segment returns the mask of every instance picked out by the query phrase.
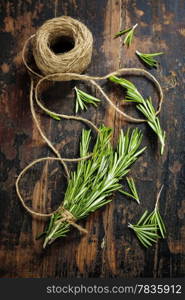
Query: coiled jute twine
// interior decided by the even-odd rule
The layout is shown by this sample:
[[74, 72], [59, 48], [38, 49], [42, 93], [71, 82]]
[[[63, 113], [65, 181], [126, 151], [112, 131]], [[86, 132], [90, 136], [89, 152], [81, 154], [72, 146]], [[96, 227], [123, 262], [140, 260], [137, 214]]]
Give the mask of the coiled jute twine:
[[[67, 16], [64, 16], [56, 18], [50, 19], [43, 24], [34, 35], [30, 36], [24, 45], [22, 55], [23, 63], [31, 75], [30, 98], [30, 107], [33, 120], [42, 138], [54, 153], [57, 157], [44, 157], [35, 160], [25, 167], [18, 176], [16, 182], [16, 192], [24, 208], [34, 216], [43, 217], [47, 217], [52, 216], [55, 212], [60, 212], [62, 217], [58, 222], [67, 222], [75, 227], [81, 232], [87, 233], [86, 230], [76, 223], [76, 218], [61, 204], [58, 209], [50, 213], [41, 213], [33, 210], [27, 206], [20, 191], [19, 184], [20, 180], [29, 169], [39, 162], [55, 160], [59, 161], [63, 166], [68, 180], [69, 178], [69, 171], [66, 162], [78, 162], [84, 159], [90, 158], [92, 154], [82, 158], [73, 158], [75, 159], [62, 158], [60, 154], [42, 130], [35, 111], [35, 103], [47, 114], [53, 114], [61, 118], [82, 121], [94, 129], [99, 134], [98, 128], [90, 121], [81, 117], [61, 114], [52, 111], [43, 105], [40, 94], [40, 86], [45, 81], [63, 81], [78, 80], [88, 82], [97, 89], [106, 101], [127, 121], [137, 123], [145, 122], [147, 120], [134, 118], [121, 111], [111, 100], [96, 81], [104, 80], [113, 75], [130, 75], [143, 76], [152, 81], [156, 88], [159, 96], [158, 107], [156, 115], [160, 113], [163, 100], [163, 93], [160, 85], [156, 78], [144, 69], [132, 68], [123, 68], [116, 71], [100, 77], [80, 74], [88, 67], [91, 60], [93, 45], [93, 38], [91, 33], [85, 25], [77, 20]], [[62, 37], [66, 37], [73, 41], [74, 47], [68, 52], [55, 54], [52, 50], [51, 45]], [[28, 65], [26, 57], [28, 46], [32, 46], [32, 51], [35, 61], [40, 73], [36, 72]]]

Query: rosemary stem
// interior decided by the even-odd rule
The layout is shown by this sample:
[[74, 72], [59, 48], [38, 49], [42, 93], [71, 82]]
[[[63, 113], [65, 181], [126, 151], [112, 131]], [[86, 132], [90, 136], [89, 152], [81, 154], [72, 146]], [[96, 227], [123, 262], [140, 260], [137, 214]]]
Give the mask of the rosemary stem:
[[161, 152], [160, 150], [162, 156], [163, 152], [164, 154], [165, 141], [164, 142], [165, 137], [159, 136], [159, 138], [161, 145]]
[[162, 185], [160, 190], [158, 194], [157, 195], [156, 203], [155, 206], [155, 210], [154, 208], [155, 212], [158, 208], [159, 201], [161, 193], [163, 189], [164, 185]]
[[49, 240], [53, 238], [52, 237], [60, 226], [61, 224], [61, 222], [58, 222], [58, 223], [51, 232], [45, 239], [43, 246], [43, 248], [45, 248]]

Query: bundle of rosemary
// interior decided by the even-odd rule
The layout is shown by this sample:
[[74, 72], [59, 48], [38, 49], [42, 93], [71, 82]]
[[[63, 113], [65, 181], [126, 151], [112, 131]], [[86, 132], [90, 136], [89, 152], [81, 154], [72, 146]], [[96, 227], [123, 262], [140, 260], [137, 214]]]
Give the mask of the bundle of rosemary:
[[[70, 177], [62, 206], [58, 211], [51, 216], [49, 224], [46, 230], [43, 234], [45, 235], [44, 247], [60, 237], [64, 237], [70, 229], [70, 224], [73, 225], [72, 222], [68, 222], [67, 218], [65, 218], [63, 212], [68, 212], [73, 218], [75, 222], [85, 217], [90, 213], [95, 211], [111, 201], [110, 197], [114, 191], [120, 190], [122, 186], [119, 182], [130, 170], [130, 166], [134, 163], [145, 148], [139, 149], [142, 139], [142, 135], [140, 130], [136, 128], [132, 132], [128, 129], [125, 135], [122, 130], [118, 140], [117, 148], [114, 150], [111, 144], [112, 130], [104, 126], [101, 126], [97, 138], [95, 145], [92, 152], [92, 157], [87, 160], [83, 160], [78, 163], [76, 171], [70, 173]], [[83, 130], [80, 146], [80, 157], [88, 156], [91, 137], [91, 130]]]

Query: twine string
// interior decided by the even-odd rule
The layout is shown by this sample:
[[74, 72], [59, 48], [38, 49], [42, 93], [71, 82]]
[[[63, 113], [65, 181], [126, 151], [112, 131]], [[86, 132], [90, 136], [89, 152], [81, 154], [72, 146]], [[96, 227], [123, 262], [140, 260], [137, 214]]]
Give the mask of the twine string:
[[66, 221], [70, 224], [76, 228], [81, 232], [83, 233], [87, 233], [87, 230], [85, 229], [80, 225], [76, 223], [77, 220], [72, 213], [68, 210], [63, 207], [65, 206], [60, 206], [60, 209], [59, 207], [58, 212], [61, 214], [62, 218], [62, 219], [56, 221], [55, 224], [60, 224]]
[[[102, 88], [96, 81], [100, 81], [105, 80], [112, 76], [130, 75], [143, 76], [152, 82], [156, 87], [158, 94], [158, 106], [156, 116], [160, 113], [163, 101], [163, 92], [159, 83], [155, 77], [146, 70], [138, 68], [122, 68], [103, 76], [94, 76], [85, 74], [81, 74], [87, 67], [91, 61], [93, 40], [92, 35], [88, 28], [80, 22], [70, 17], [62, 17], [56, 18], [46, 21], [38, 30], [38, 31], [27, 39], [23, 47], [22, 54], [22, 59], [25, 66], [31, 75], [30, 96], [30, 109], [33, 120], [42, 138], [57, 157], [44, 157], [35, 160], [24, 168], [17, 177], [16, 184], [16, 191], [19, 199], [24, 208], [32, 215], [40, 217], [48, 217], [59, 211], [61, 215], [61, 219], [55, 222], [56, 228], [63, 222], [67, 222], [78, 229], [80, 232], [87, 233], [85, 229], [76, 223], [76, 218], [62, 204], [55, 210], [50, 213], [43, 213], [37, 212], [27, 206], [23, 197], [20, 191], [19, 184], [21, 179], [28, 170], [38, 163], [45, 161], [55, 160], [61, 162], [68, 180], [69, 180], [69, 171], [66, 162], [77, 162], [90, 158], [92, 154], [85, 157], [68, 159], [69, 158], [62, 158], [58, 150], [53, 145], [42, 129], [36, 114], [34, 106], [34, 101], [46, 114], [53, 114], [61, 118], [82, 121], [95, 130], [99, 135], [99, 130], [94, 123], [87, 119], [78, 116], [61, 114], [50, 110], [44, 106], [40, 97], [40, 90], [41, 84], [45, 81], [63, 81], [78, 80], [88, 82], [98, 90], [103, 97], [115, 111], [121, 115], [126, 121], [136, 123], [146, 122], [146, 120], [135, 118], [127, 114], [118, 108], [112, 101]], [[57, 54], [52, 51], [51, 46], [53, 42], [62, 36], [70, 38], [74, 41], [74, 48], [66, 53], [61, 53]], [[29, 45], [32, 44], [32, 50], [35, 62], [41, 74], [32, 69], [28, 63], [26, 57]], [[34, 88], [34, 82], [33, 77], [38, 78]]]
[[62, 158], [63, 162], [75, 162], [75, 163], [79, 162], [83, 160], [90, 159], [88, 158], [92, 157], [92, 154], [88, 155], [81, 158], [66, 158], [48, 157], [44, 157], [37, 159], [33, 161], [24, 168], [19, 174], [16, 180], [15, 187], [16, 185], [16, 191], [22, 205], [27, 211], [28, 212], [33, 215], [39, 217], [49, 217], [51, 216], [59, 210], [60, 206], [55, 210], [50, 213], [43, 213], [37, 212], [32, 209], [28, 206], [26, 204], [24, 200], [23, 196], [20, 191], [19, 184], [21, 179], [30, 168], [39, 163], [45, 161], [61, 161]]
[[102, 88], [95, 80], [99, 81], [107, 79], [111, 76], [115, 75], [116, 76], [123, 74], [140, 76], [144, 76], [151, 81], [156, 86], [159, 96], [158, 109], [157, 107], [156, 116], [160, 113], [162, 105], [163, 99], [163, 93], [160, 85], [156, 78], [151, 74], [144, 69], [132, 68], [123, 68], [100, 77], [94, 76], [77, 74], [73, 73], [61, 73], [51, 74], [44, 77], [40, 79], [36, 85], [35, 90], [35, 99], [38, 105], [41, 109], [47, 113], [55, 114], [56, 116], [67, 119], [71, 119], [80, 120], [84, 122], [89, 123], [90, 126], [94, 127], [93, 123], [86, 119], [75, 116], [70, 116], [51, 111], [44, 106], [39, 98], [39, 89], [41, 85], [45, 80], [54, 81], [61, 81], [78, 80], [83, 81], [87, 81], [97, 88], [104, 98], [119, 114], [123, 116], [126, 121], [136, 123], [141, 123], [146, 122], [146, 119], [141, 119], [135, 118], [125, 113], [116, 106]]
[[47, 113], [55, 114], [57, 116], [65, 119], [69, 119], [78, 120], [86, 123], [92, 127], [97, 131], [98, 131], [97, 127], [95, 128], [93, 123], [86, 119], [76, 116], [70, 116], [51, 111], [41, 103], [38, 96], [39, 92], [39, 88], [43, 82], [47, 80], [50, 81], [67, 81], [74, 80], [83, 81], [87, 81], [91, 83], [91, 85], [96, 87], [102, 95], [105, 100], [121, 115], [123, 116], [126, 121], [136, 123], [141, 123], [146, 122], [146, 119], [141, 119], [135, 118], [125, 113], [116, 106], [109, 97], [103, 90], [101, 86], [95, 81], [100, 81], [108, 79], [110, 76], [133, 75], [138, 76], [142, 76], [146, 78], [152, 82], [155, 86], [157, 90], [159, 96], [158, 103], [158, 107], [156, 111], [156, 116], [160, 113], [162, 106], [164, 95], [161, 87], [157, 79], [149, 72], [143, 69], [139, 68], [122, 68], [110, 73], [103, 76], [96, 76], [80, 74], [75, 73], [71, 72], [60, 72], [60, 69], [55, 73], [44, 76], [34, 71], [28, 64], [25, 57], [26, 55], [26, 51], [28, 46], [28, 42], [36, 37], [33, 35], [27, 39], [25, 43], [23, 48], [22, 55], [23, 62], [30, 73], [40, 78], [39, 79], [36, 85], [35, 90], [35, 98], [38, 105], [41, 109]]

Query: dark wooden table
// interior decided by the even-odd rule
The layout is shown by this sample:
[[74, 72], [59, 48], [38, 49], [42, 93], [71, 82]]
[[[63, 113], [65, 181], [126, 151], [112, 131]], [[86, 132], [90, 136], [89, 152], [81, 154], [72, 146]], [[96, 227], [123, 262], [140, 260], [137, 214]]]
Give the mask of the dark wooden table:
[[[0, 65], [1, 69], [0, 80], [0, 140], [1, 177], [0, 206], [0, 277], [53, 277], [57, 278], [68, 277], [179, 277], [185, 275], [185, 166], [185, 134], [184, 83], [185, 13], [185, 0], [91, 0], [52, 0], [44, 1], [12, 0], [8, 1], [2, 0], [0, 4]], [[74, 228], [65, 239], [59, 240], [43, 251], [41, 241], [36, 241], [35, 237], [46, 226], [42, 220], [37, 220], [28, 215], [19, 202], [15, 190], [15, 178], [23, 168], [34, 159], [52, 154], [42, 140], [32, 121], [29, 108], [29, 77], [21, 59], [21, 50], [25, 41], [45, 20], [62, 15], [67, 15], [77, 18], [89, 27], [94, 37], [93, 61], [87, 71], [88, 74], [102, 75], [122, 67], [143, 67], [134, 54], [136, 49], [146, 53], [164, 51], [165, 55], [159, 58], [161, 64], [158, 70], [151, 70], [161, 83], [165, 94], [165, 100], [160, 117], [161, 123], [167, 134], [166, 146], [164, 155], [160, 157], [155, 135], [144, 125], [138, 125], [144, 132], [144, 144], [148, 146], [147, 150], [132, 169], [132, 174], [136, 181], [141, 198], [141, 206], [117, 193], [110, 204], [93, 214], [86, 220], [81, 223], [88, 229], [88, 234], [82, 237]], [[129, 222], [135, 222], [146, 208], [152, 211], [160, 184], [165, 184], [161, 199], [160, 206], [168, 231], [167, 239], [159, 241], [157, 245], [147, 250], [143, 249], [127, 226]], [[59, 203], [63, 196], [61, 181], [65, 182], [61, 170], [52, 182], [49, 169], [57, 166], [47, 164], [39, 165], [26, 176], [22, 183], [23, 192], [27, 200], [33, 199], [32, 205], [36, 209], [38, 201], [52, 200], [54, 204]], [[75, 121], [64, 121], [58, 122], [42, 114], [39, 118], [43, 128], [64, 157], [78, 156], [78, 149], [81, 130], [85, 125]], [[73, 113], [74, 101], [73, 81], [65, 84], [58, 83], [48, 87], [44, 94], [48, 107], [66, 113]], [[114, 128], [115, 141], [121, 127], [125, 129], [128, 125], [104, 100], [97, 109], [89, 108], [88, 112], [82, 114], [99, 125], [103, 123]], [[135, 23], [139, 24], [132, 46], [128, 49], [122, 45], [121, 39], [112, 39], [116, 32]], [[134, 81], [145, 96], [152, 95], [154, 101], [157, 102], [157, 94], [151, 83], [142, 78], [132, 77]], [[111, 94], [112, 99], [116, 104], [122, 95], [121, 89], [104, 84], [104, 89]], [[125, 106], [125, 111], [135, 114], [135, 109]], [[99, 95], [94, 89], [91, 93]], [[80, 88], [87, 88], [81, 83]], [[128, 126], [134, 127], [133, 123]]]

